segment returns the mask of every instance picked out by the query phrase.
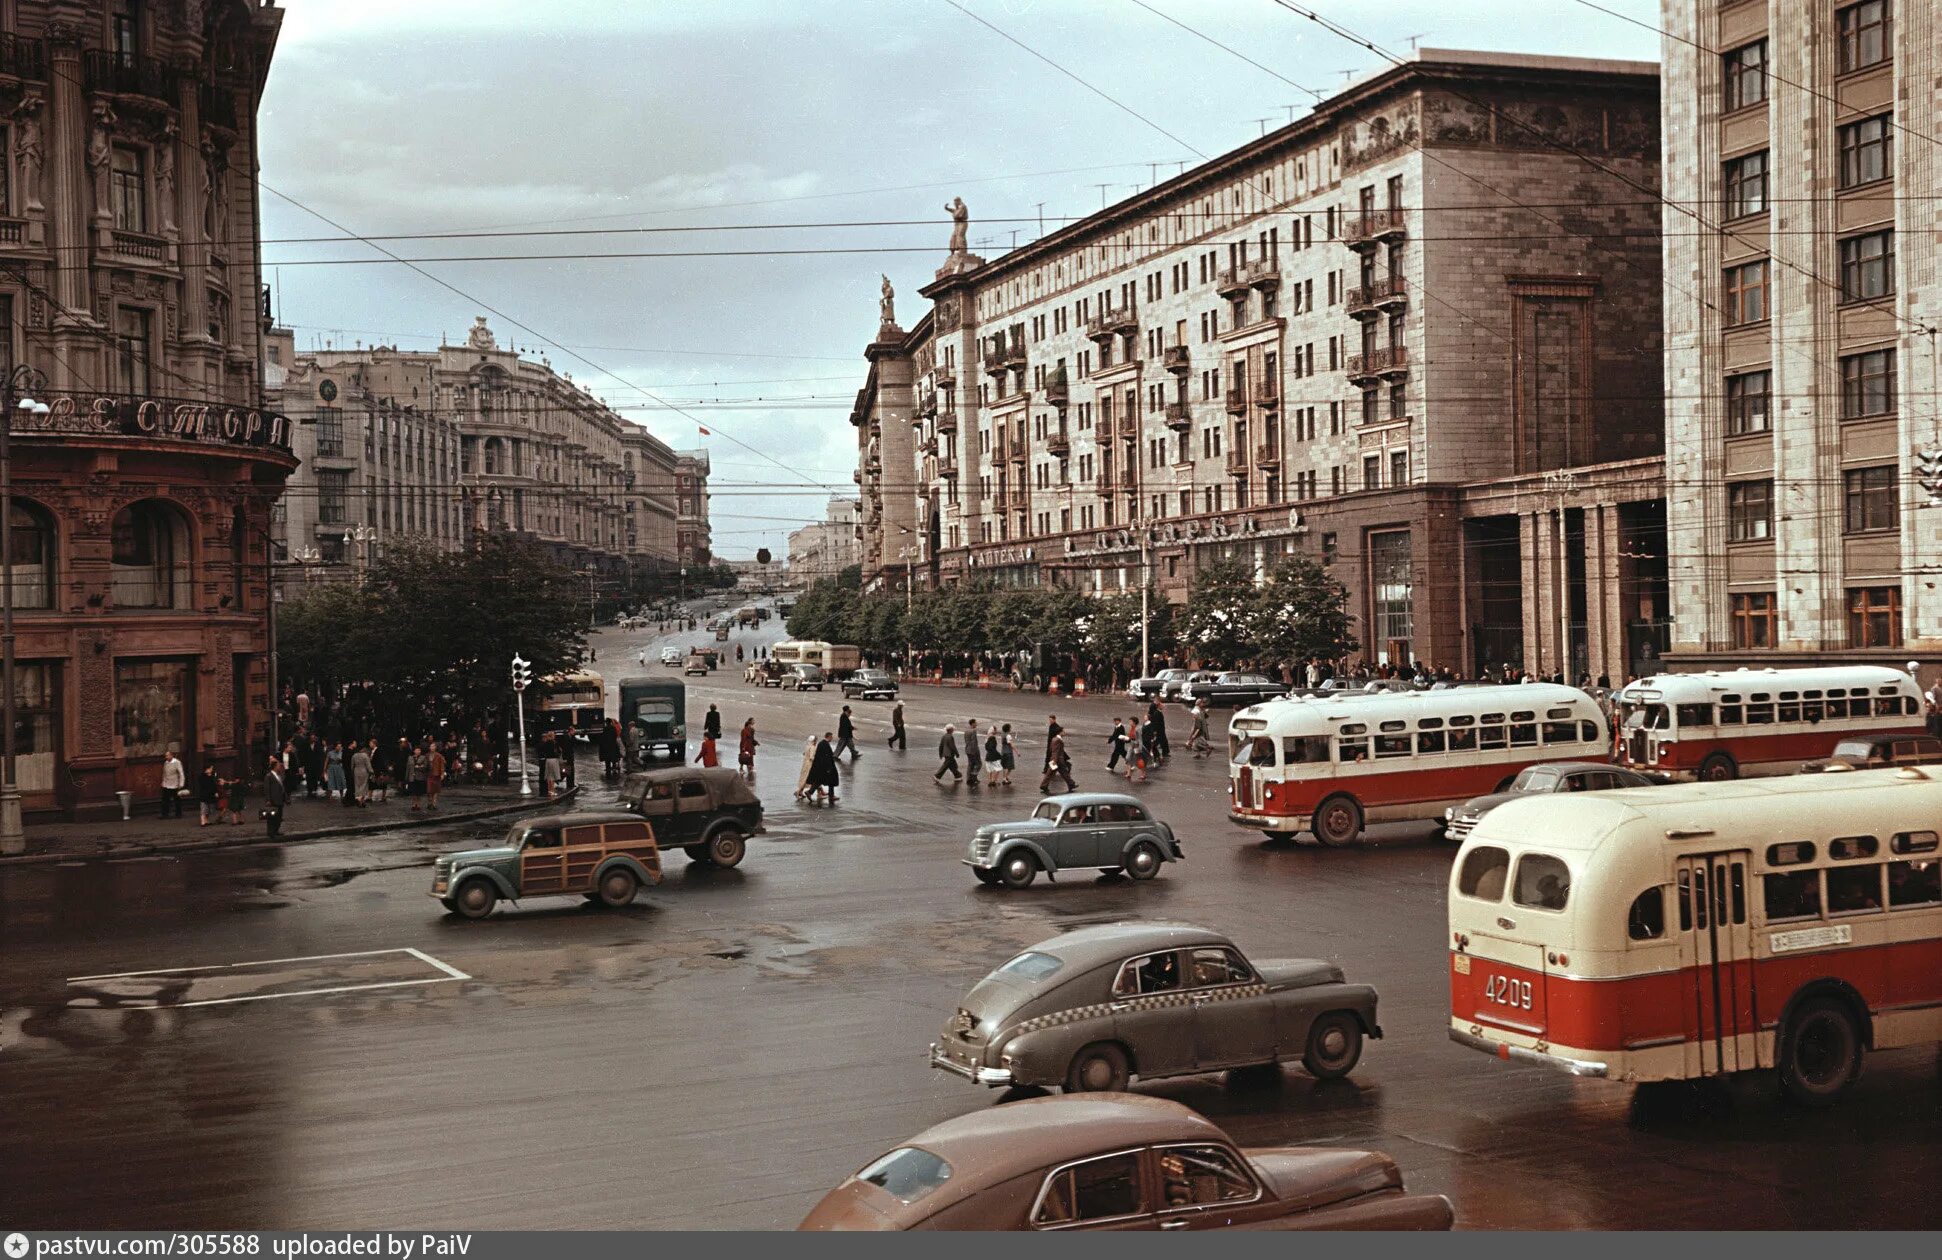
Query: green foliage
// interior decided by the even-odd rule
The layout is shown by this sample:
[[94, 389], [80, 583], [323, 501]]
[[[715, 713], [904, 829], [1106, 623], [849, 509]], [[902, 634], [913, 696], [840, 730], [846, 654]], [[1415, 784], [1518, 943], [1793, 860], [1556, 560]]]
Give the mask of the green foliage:
[[1314, 657], [1332, 661], [1359, 650], [1347, 608], [1348, 594], [1346, 587], [1330, 575], [1319, 563], [1304, 554], [1285, 558], [1267, 573], [1257, 596], [1252, 627], [1257, 646], [1251, 655], [1271, 660], [1295, 662]]
[[1254, 635], [1258, 596], [1249, 567], [1238, 560], [1220, 560], [1196, 572], [1182, 620], [1182, 643], [1200, 659], [1225, 663], [1256, 655]]

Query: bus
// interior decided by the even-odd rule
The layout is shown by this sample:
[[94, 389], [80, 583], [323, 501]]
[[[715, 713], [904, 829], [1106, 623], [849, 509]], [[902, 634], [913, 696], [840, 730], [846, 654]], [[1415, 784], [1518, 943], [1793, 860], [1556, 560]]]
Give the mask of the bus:
[[860, 648], [850, 645], [831, 644], [825, 641], [786, 640], [773, 645], [769, 657], [785, 668], [795, 664], [809, 664], [819, 666], [831, 679], [839, 679], [861, 667], [862, 663]]
[[642, 676], [621, 679], [619, 683], [619, 713], [628, 764], [633, 767], [649, 766], [657, 760], [670, 760], [680, 765], [686, 758], [685, 681], [663, 676]]
[[1795, 773], [1806, 760], [1825, 757], [1844, 735], [1924, 735], [1924, 708], [1920, 687], [1909, 674], [1880, 665], [1812, 668], [1717, 671], [1649, 676], [1628, 684], [1613, 695], [1620, 727], [1615, 760], [1622, 765], [1708, 781], [1728, 780], [1747, 775]]
[[591, 738], [606, 720], [604, 680], [599, 674], [583, 670], [556, 674], [540, 680], [537, 686], [540, 695], [535, 715], [536, 731], [566, 732], [578, 738]]
[[1832, 1103], [1855, 1081], [1864, 1051], [1942, 1041], [1942, 770], [1906, 767], [1524, 798], [1491, 810], [1459, 850], [1449, 886], [1451, 1038], [1502, 1059], [1543, 1064], [1575, 1075], [1629, 1082], [1680, 1080], [1774, 1069], [1785, 1094], [1811, 1106]]
[[1367, 693], [1276, 699], [1241, 710], [1229, 724], [1230, 821], [1282, 840], [1308, 829], [1326, 846], [1353, 844], [1367, 823], [1419, 819], [1441, 820], [1445, 808], [1504, 788], [1527, 766], [1553, 761], [1609, 760], [1610, 734], [1601, 706], [1582, 690], [1554, 684], [1520, 684], [1423, 692]]

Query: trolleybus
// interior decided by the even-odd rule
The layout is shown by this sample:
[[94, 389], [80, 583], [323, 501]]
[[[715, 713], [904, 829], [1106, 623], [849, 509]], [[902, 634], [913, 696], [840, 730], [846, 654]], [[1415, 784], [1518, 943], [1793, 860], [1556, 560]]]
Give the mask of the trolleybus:
[[1241, 710], [1230, 722], [1230, 820], [1278, 839], [1306, 830], [1331, 847], [1351, 844], [1369, 822], [1441, 818], [1446, 807], [1505, 788], [1526, 766], [1552, 761], [1609, 759], [1610, 737], [1602, 708], [1582, 690], [1553, 684], [1522, 684], [1425, 692], [1363, 693], [1273, 700]]
[[539, 682], [540, 698], [538, 702], [535, 723], [537, 730], [565, 732], [579, 738], [591, 738], [606, 720], [605, 684], [601, 675], [588, 671], [573, 671], [549, 676]]
[[1451, 1037], [1500, 1058], [1544, 1064], [1575, 1075], [1644, 1083], [1776, 1068], [1784, 1092], [1812, 1106], [1833, 1102], [1858, 1076], [1864, 1051], [1942, 1041], [1942, 770], [1909, 767], [1528, 798], [1510, 802], [1487, 814], [1459, 851], [1449, 886]]
[[1842, 737], [1854, 734], [1925, 734], [1921, 688], [1909, 674], [1879, 665], [1720, 671], [1655, 675], [1631, 682], [1614, 695], [1620, 726], [1615, 760], [1624, 765], [1713, 782], [1749, 775], [1794, 773], [1805, 760], [1826, 757]]

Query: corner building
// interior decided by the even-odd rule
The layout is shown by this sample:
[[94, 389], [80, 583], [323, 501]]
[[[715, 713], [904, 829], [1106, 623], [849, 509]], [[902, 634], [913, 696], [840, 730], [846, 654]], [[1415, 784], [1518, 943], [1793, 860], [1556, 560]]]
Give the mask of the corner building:
[[1941, 448], [1935, 325], [1942, 301], [1936, 242], [1938, 25], [1935, 5], [1907, 0], [1831, 3], [1827, 0], [1666, 0], [1666, 70], [1667, 288], [1668, 498], [1676, 660], [1702, 667], [1862, 661], [1895, 665], [1942, 650], [1942, 597], [1934, 577], [1942, 547], [1942, 518], [1912, 478], [1918, 452]]
[[152, 809], [166, 752], [179, 750], [191, 773], [211, 761], [228, 774], [259, 773], [270, 711], [270, 513], [295, 462], [290, 421], [264, 405], [262, 371], [265, 329], [254, 174], [258, 164], [256, 118], [283, 12], [264, 2], [46, 3], [18, 0], [0, 6], [0, 340], [0, 374], [48, 410], [13, 414], [12, 591], [16, 615], [17, 774], [27, 819], [114, 813], [119, 790]]
[[1412, 60], [1345, 89], [1303, 119], [991, 262], [956, 254], [923, 291], [933, 306], [908, 334], [888, 326], [869, 347], [870, 375], [856, 406], [866, 579], [894, 584], [909, 533], [918, 583], [1074, 584], [1096, 592], [1138, 587], [1144, 571], [1168, 598], [1184, 600], [1195, 569], [1227, 556], [1264, 568], [1280, 555], [1306, 550], [1344, 581], [1369, 660], [1616, 673], [1657, 653], [1664, 626], [1657, 72], [1650, 64], [1422, 49]]

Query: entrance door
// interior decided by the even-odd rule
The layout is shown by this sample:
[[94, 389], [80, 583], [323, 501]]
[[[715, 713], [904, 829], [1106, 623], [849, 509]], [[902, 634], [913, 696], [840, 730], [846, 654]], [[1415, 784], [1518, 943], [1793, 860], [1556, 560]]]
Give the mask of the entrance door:
[[1687, 1076], [1719, 1075], [1756, 1068], [1759, 1024], [1748, 900], [1751, 894], [1750, 855], [1746, 850], [1681, 858], [1674, 869], [1685, 984]]

